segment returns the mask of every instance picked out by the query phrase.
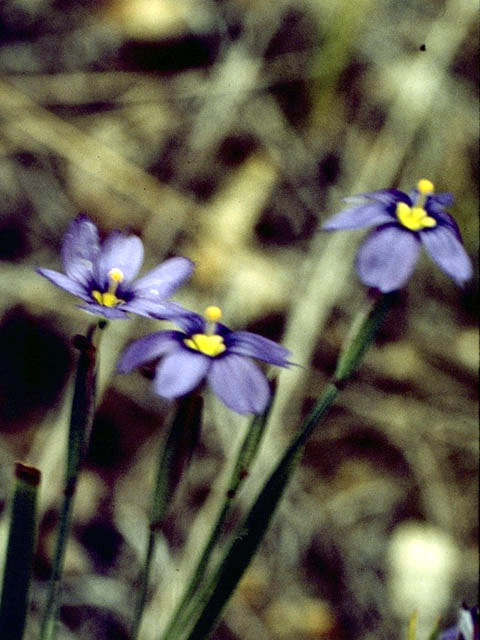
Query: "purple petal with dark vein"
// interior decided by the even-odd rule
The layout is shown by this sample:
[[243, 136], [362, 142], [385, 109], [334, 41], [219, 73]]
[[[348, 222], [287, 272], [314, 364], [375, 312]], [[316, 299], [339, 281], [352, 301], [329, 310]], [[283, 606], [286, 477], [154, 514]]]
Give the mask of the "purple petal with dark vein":
[[392, 221], [393, 217], [391, 213], [389, 213], [384, 205], [376, 203], [370, 203], [360, 206], [351, 208], [340, 212], [331, 217], [322, 226], [322, 230], [331, 231], [347, 229], [357, 229], [384, 224]]
[[53, 270], [41, 268], [37, 268], [37, 272], [49, 280], [57, 286], [87, 301], [91, 299], [89, 293], [85, 288], [85, 286], [63, 274]]
[[142, 316], [153, 317], [163, 320], [169, 320], [177, 322], [177, 318], [185, 315], [189, 313], [186, 309], [177, 303], [162, 301], [158, 301], [147, 298], [139, 297], [133, 297], [132, 299], [122, 305], [122, 309], [129, 312], [135, 313]]
[[344, 198], [342, 199], [346, 202], [358, 202], [359, 197], [373, 200], [385, 205], [391, 205], [401, 201], [411, 206], [412, 202], [407, 194], [397, 189], [383, 189], [372, 192], [368, 192]]
[[443, 225], [439, 225], [427, 231], [420, 231], [420, 237], [425, 248], [431, 257], [442, 270], [454, 280], [457, 284], [461, 286], [472, 277], [473, 270], [471, 262], [461, 242], [454, 231], [450, 227]]
[[454, 626], [445, 631], [438, 636], [438, 640], [458, 640], [459, 636], [459, 632], [457, 626]]
[[127, 373], [131, 371], [135, 368], [145, 363], [150, 362], [163, 355], [174, 350], [181, 348], [181, 342], [186, 336], [179, 331], [161, 331], [146, 336], [136, 340], [126, 347], [119, 359], [116, 369], [118, 373]]
[[456, 236], [459, 241], [463, 244], [461, 236], [460, 231], [456, 222], [453, 217], [444, 210], [440, 210], [434, 211], [429, 207], [426, 211], [435, 218], [440, 226], [447, 226]]
[[95, 315], [100, 315], [106, 318], [111, 319], [120, 319], [124, 320], [129, 318], [127, 313], [123, 310], [123, 306], [121, 307], [109, 307], [97, 304], [92, 302], [92, 303], [85, 305], [78, 305], [78, 308], [82, 309], [82, 310]]
[[95, 225], [86, 216], [82, 215], [74, 219], [71, 223], [64, 237], [61, 252], [63, 268], [67, 276], [87, 286], [92, 279], [93, 269], [93, 265], [97, 260], [99, 253], [99, 242], [98, 231]]
[[165, 261], [146, 274], [135, 282], [132, 288], [136, 295], [146, 296], [153, 299], [156, 298], [165, 299], [171, 296], [176, 290], [191, 274], [194, 267], [193, 262], [186, 258], [182, 257], [175, 257]]
[[[173, 317], [165, 318], [160, 316], [159, 319], [166, 319], [174, 321], [178, 326], [184, 330], [186, 334], [191, 335], [198, 333], [204, 333], [206, 329], [206, 323], [204, 318], [198, 314], [184, 309], [175, 303], [168, 303], [180, 308], [183, 310]], [[157, 317], [156, 314], [150, 314], [154, 317]]]
[[399, 289], [407, 282], [413, 271], [417, 260], [421, 245], [419, 239], [415, 234], [396, 225], [392, 224], [380, 228], [372, 232], [360, 247], [356, 260], [356, 266], [357, 272], [362, 282], [370, 287], [374, 287], [385, 293]]
[[103, 245], [98, 259], [95, 277], [97, 281], [102, 288], [108, 288], [109, 282], [108, 272], [113, 268], [118, 268], [124, 273], [124, 283], [129, 283], [137, 274], [143, 262], [143, 245], [139, 237], [133, 235], [127, 236], [118, 231], [113, 231], [106, 239]]
[[427, 203], [432, 202], [439, 206], [443, 208], [453, 205], [455, 199], [452, 193], [441, 193], [435, 194], [428, 196]]
[[270, 397], [270, 389], [265, 375], [247, 358], [234, 354], [228, 354], [227, 356], [213, 360], [212, 365], [207, 377], [209, 383], [216, 394], [224, 404], [234, 411], [241, 414], [253, 413], [258, 414], [264, 412]]
[[172, 353], [165, 356], [158, 365], [154, 381], [154, 389], [156, 393], [162, 397], [170, 399], [184, 395], [197, 387], [207, 373], [211, 363], [211, 359], [202, 354], [193, 352], [186, 349], [181, 348]]
[[252, 357], [259, 359], [271, 364], [286, 367], [289, 363], [287, 359], [291, 354], [289, 350], [271, 340], [257, 334], [251, 332], [241, 331], [236, 332], [230, 331], [224, 334], [220, 331], [220, 335], [224, 335], [225, 343], [229, 352]]

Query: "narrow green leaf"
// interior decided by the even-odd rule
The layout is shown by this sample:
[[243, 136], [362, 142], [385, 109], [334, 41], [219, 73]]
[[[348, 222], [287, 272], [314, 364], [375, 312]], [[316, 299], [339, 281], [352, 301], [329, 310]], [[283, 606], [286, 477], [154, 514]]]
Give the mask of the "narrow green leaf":
[[226, 520], [231, 510], [233, 501], [241, 485], [248, 475], [250, 467], [255, 459], [261, 443], [272, 404], [274, 395], [272, 392], [270, 403], [263, 414], [254, 416], [247, 431], [234, 466], [226, 494], [210, 533], [209, 537], [198, 562], [193, 572], [190, 580], [166, 630], [162, 636], [162, 640], [173, 640], [190, 621], [189, 607], [195, 606], [195, 601], [191, 602], [197, 588], [202, 581], [212, 553], [223, 531]]
[[147, 596], [150, 577], [152, 561], [155, 549], [157, 533], [164, 520], [183, 472], [190, 460], [197, 442], [201, 427], [203, 404], [203, 398], [194, 392], [180, 399], [165, 442], [160, 451], [158, 462], [156, 478], [152, 499], [147, 547], [145, 558], [140, 576], [134, 615], [130, 631], [130, 640], [137, 640]]
[[230, 482], [227, 493], [227, 499], [232, 500], [238, 491], [242, 483], [248, 475], [249, 470], [255, 459], [262, 441], [273, 400], [273, 395], [270, 402], [264, 413], [260, 415], [255, 415], [251, 421], [250, 425], [243, 442], [231, 476]]
[[80, 464], [88, 444], [91, 429], [93, 422], [95, 407], [98, 348], [100, 334], [97, 329], [103, 329], [106, 325], [105, 321], [90, 326], [86, 336], [77, 335], [73, 342], [80, 353], [77, 366], [69, 429], [67, 457], [66, 477], [67, 481], [66, 486], [68, 491], [69, 484], [77, 477]]
[[351, 328], [350, 334], [342, 351], [338, 360], [334, 378], [338, 382], [342, 382], [348, 380], [359, 364], [365, 352], [369, 347], [389, 310], [398, 298], [398, 292], [393, 292], [381, 296], [371, 308], [357, 316]]
[[260, 544], [291, 477], [301, 457], [306, 441], [325, 415], [339, 392], [359, 364], [365, 352], [372, 343], [379, 328], [388, 310], [396, 298], [396, 294], [387, 294], [376, 301], [369, 312], [363, 315], [355, 322], [349, 339], [339, 358], [339, 362], [332, 382], [327, 387], [310, 414], [303, 423], [280, 461], [261, 491], [246, 517], [236, 530], [234, 539], [214, 574], [193, 600], [186, 613], [191, 621], [188, 640], [205, 640], [213, 630], [225, 606]]
[[24, 632], [28, 605], [28, 596], [36, 534], [36, 504], [41, 475], [39, 470], [17, 462], [15, 468], [16, 479], [12, 506], [10, 527], [3, 580], [2, 596], [0, 607], [0, 637], [4, 640], [21, 640]]
[[165, 516], [183, 472], [191, 457], [197, 443], [201, 425], [203, 405], [203, 399], [198, 394], [190, 394], [178, 400], [178, 407], [170, 427], [166, 442], [161, 452], [157, 469], [157, 474], [150, 519], [152, 527], [162, 523]]
[[[212, 631], [224, 607], [254, 555], [268, 527], [293, 472], [301, 456], [307, 431], [300, 430], [260, 493], [246, 518], [238, 527], [233, 541], [214, 575], [195, 600], [195, 606], [188, 609], [192, 621], [190, 634], [187, 640], [200, 640], [206, 638]], [[325, 414], [338, 393], [338, 389], [333, 385], [329, 385], [305, 425], [309, 433]]]
[[406, 640], [417, 640], [417, 630], [418, 616], [418, 612], [416, 609], [412, 614], [410, 618], [408, 627], [407, 632]]
[[439, 619], [432, 630], [428, 638], [428, 640], [438, 640], [439, 637], [441, 632], [440, 625], [440, 619]]
[[96, 386], [96, 377], [98, 362], [98, 350], [101, 332], [107, 325], [106, 320], [100, 320], [90, 326], [86, 336], [75, 336], [74, 343], [80, 353], [75, 380], [69, 429], [66, 461], [64, 497], [59, 519], [57, 539], [54, 560], [49, 585], [46, 605], [43, 614], [39, 638], [41, 640], [54, 640], [57, 633], [57, 619], [59, 606], [61, 583], [66, 547], [71, 525], [74, 499], [80, 466], [87, 447], [93, 422], [95, 408]]

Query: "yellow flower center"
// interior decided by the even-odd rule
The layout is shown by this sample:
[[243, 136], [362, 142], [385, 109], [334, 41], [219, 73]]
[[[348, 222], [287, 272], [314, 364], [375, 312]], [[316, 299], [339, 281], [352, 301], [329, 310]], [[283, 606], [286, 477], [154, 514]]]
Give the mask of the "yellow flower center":
[[113, 307], [124, 302], [124, 300], [117, 297], [115, 294], [119, 284], [124, 280], [124, 274], [119, 268], [112, 268], [108, 274], [110, 281], [109, 287], [107, 291], [103, 293], [97, 290], [92, 290], [91, 295], [100, 305], [108, 307]]
[[207, 321], [211, 323], [215, 323], [219, 321], [220, 320], [222, 316], [222, 312], [220, 308], [216, 306], [208, 306], [205, 310], [204, 315]]
[[225, 351], [226, 347], [222, 336], [214, 334], [213, 335], [199, 334], [195, 334], [190, 338], [184, 339], [185, 345], [192, 349], [212, 357], [216, 357]]
[[396, 209], [396, 214], [398, 219], [403, 226], [413, 231], [417, 231], [427, 227], [435, 227], [437, 223], [435, 219], [429, 216], [424, 208], [420, 207], [411, 207], [403, 202], [398, 202]]
[[434, 185], [430, 180], [426, 179], [420, 179], [417, 184], [417, 188], [420, 194], [425, 195], [429, 194], [434, 193]]

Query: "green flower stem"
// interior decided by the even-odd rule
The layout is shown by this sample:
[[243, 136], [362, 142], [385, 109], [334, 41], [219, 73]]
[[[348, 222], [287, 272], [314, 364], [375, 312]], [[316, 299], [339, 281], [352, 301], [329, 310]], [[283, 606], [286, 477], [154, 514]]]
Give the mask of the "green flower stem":
[[240, 449], [230, 480], [225, 499], [222, 504], [216, 518], [205, 546], [178, 605], [166, 630], [162, 636], [162, 640], [171, 640], [177, 636], [178, 632], [186, 624], [185, 613], [195, 591], [203, 579], [211, 555], [223, 531], [225, 522], [231, 510], [234, 499], [247, 476], [259, 449], [264, 433], [267, 420], [271, 406], [271, 401], [264, 414], [256, 416], [252, 419]]
[[25, 627], [28, 604], [28, 598], [36, 533], [36, 504], [41, 475], [39, 470], [17, 462], [15, 466], [15, 484], [11, 515], [11, 519], [3, 581], [2, 596], [0, 606], [0, 637], [4, 640], [22, 640]]
[[375, 301], [370, 308], [358, 313], [353, 322], [349, 335], [340, 355], [337, 364], [334, 379], [337, 384], [347, 381], [355, 371], [364, 355], [372, 343], [390, 308], [394, 305], [398, 298], [398, 292], [392, 292], [382, 296]]
[[362, 314], [360, 321], [354, 323], [354, 330], [339, 358], [339, 362], [332, 381], [327, 387], [310, 414], [305, 420], [261, 491], [249, 512], [237, 528], [233, 541], [209, 581], [198, 590], [187, 609], [186, 615], [190, 621], [188, 636], [185, 629], [174, 639], [203, 640], [209, 636], [217, 623], [223, 609], [253, 557], [267, 529], [291, 477], [301, 457], [305, 443], [313, 431], [321, 422], [340, 391], [358, 366], [367, 348], [371, 345], [386, 314], [396, 297], [394, 294], [386, 294], [374, 303], [367, 314]]
[[441, 632], [440, 627], [440, 620], [438, 620], [428, 638], [428, 640], [437, 640], [440, 636]]
[[90, 326], [86, 336], [76, 336], [74, 343], [80, 352], [77, 368], [72, 405], [69, 430], [63, 505], [60, 513], [55, 554], [49, 585], [47, 599], [40, 630], [39, 640], [54, 640], [57, 633], [61, 585], [66, 547], [71, 525], [74, 500], [80, 467], [89, 439], [95, 410], [96, 378], [98, 359], [97, 354], [102, 330], [107, 326], [107, 322], [102, 319]]
[[406, 640], [417, 640], [417, 633], [418, 615], [418, 611], [414, 611], [411, 616], [409, 622], [406, 636]]
[[202, 398], [195, 394], [190, 394], [180, 400], [165, 442], [160, 451], [150, 516], [148, 541], [145, 558], [140, 577], [140, 585], [138, 590], [134, 616], [130, 631], [130, 640], [136, 640], [139, 632], [147, 596], [152, 564], [158, 533], [163, 522], [184, 468], [191, 457], [200, 428], [203, 408]]

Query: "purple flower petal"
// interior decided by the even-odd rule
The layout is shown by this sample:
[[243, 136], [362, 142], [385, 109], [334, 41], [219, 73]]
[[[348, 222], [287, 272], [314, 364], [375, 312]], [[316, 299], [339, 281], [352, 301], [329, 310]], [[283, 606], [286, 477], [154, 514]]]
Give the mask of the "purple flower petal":
[[459, 636], [459, 631], [456, 625], [454, 627], [450, 627], [450, 628], [439, 635], [438, 640], [458, 640]]
[[99, 315], [109, 319], [128, 319], [128, 316], [125, 310], [123, 310], [123, 306], [111, 307], [104, 306], [93, 302], [86, 305], [78, 305], [78, 308], [82, 309], [82, 310], [95, 315]]
[[343, 198], [344, 202], [357, 202], [361, 199], [371, 199], [385, 205], [390, 206], [399, 202], [404, 202], [410, 206], [413, 204], [409, 196], [405, 193], [396, 189], [382, 189], [372, 192], [368, 192]]
[[176, 303], [168, 303], [173, 307], [172, 311], [173, 315], [159, 315], [155, 312], [150, 313], [149, 315], [155, 318], [162, 319], [173, 320], [177, 326], [179, 326], [189, 336], [198, 333], [205, 333], [206, 327], [205, 319], [197, 313], [186, 310], [180, 305]]
[[455, 232], [448, 226], [439, 224], [435, 227], [428, 230], [421, 230], [420, 235], [422, 242], [430, 256], [444, 272], [452, 278], [455, 282], [461, 286], [472, 277], [472, 264], [460, 240]]
[[164, 299], [170, 297], [183, 282], [191, 275], [194, 266], [192, 261], [183, 257], [176, 257], [167, 260], [136, 281], [133, 286], [133, 290], [136, 295], [144, 296], [153, 299], [157, 298]]
[[61, 253], [64, 270], [67, 276], [87, 287], [92, 277], [93, 270], [93, 266], [97, 259], [99, 254], [99, 239], [97, 229], [93, 222], [82, 214], [73, 220], [64, 236]]
[[449, 193], [441, 193], [437, 194], [429, 195], [427, 199], [427, 206], [433, 204], [439, 207], [443, 208], [451, 206], [455, 200], [453, 194]]
[[478, 640], [478, 607], [474, 607], [471, 609], [463, 605], [458, 614], [457, 624], [440, 634], [438, 640]]
[[170, 399], [184, 395], [198, 386], [207, 373], [211, 363], [211, 359], [202, 354], [193, 352], [186, 349], [179, 349], [174, 352], [165, 356], [158, 365], [154, 382], [154, 389], [156, 393], [162, 397]]
[[361, 246], [357, 255], [356, 262], [357, 273], [364, 284], [376, 288], [385, 293], [401, 288], [406, 283], [413, 271], [416, 263], [421, 245], [417, 235], [396, 225], [391, 224], [373, 231]]
[[392, 222], [393, 218], [392, 214], [388, 212], [387, 208], [383, 204], [377, 203], [370, 203], [344, 210], [334, 215], [322, 225], [322, 229], [328, 231], [347, 229], [357, 229], [371, 226], [375, 226], [387, 223]]
[[226, 346], [228, 351], [240, 355], [253, 357], [278, 366], [288, 366], [289, 363], [287, 359], [292, 353], [287, 349], [273, 341], [254, 333], [243, 331], [231, 331], [225, 326], [218, 324], [217, 329], [218, 333], [224, 337]]
[[213, 390], [226, 406], [240, 414], [253, 413], [262, 413], [267, 406], [270, 396], [270, 391], [266, 376], [249, 360], [241, 355], [230, 354], [225, 357], [214, 359], [207, 378]]
[[130, 282], [137, 274], [143, 262], [143, 245], [140, 239], [136, 236], [126, 236], [122, 233], [118, 231], [113, 231], [106, 239], [102, 247], [97, 263], [95, 278], [101, 288], [108, 288], [110, 281], [108, 275], [111, 269], [116, 268], [121, 270], [124, 275], [124, 283]]
[[186, 336], [179, 331], [160, 331], [136, 340], [126, 347], [119, 359], [116, 370], [120, 373], [128, 373], [138, 366], [151, 361], [171, 351], [181, 348], [180, 343]]
[[50, 269], [38, 268], [37, 272], [59, 287], [87, 301], [91, 300], [89, 293], [85, 288], [85, 286], [63, 274]]
[[146, 298], [138, 297], [133, 297], [131, 300], [121, 305], [123, 310], [147, 317], [154, 317], [158, 319], [175, 321], [179, 326], [183, 326], [177, 320], [181, 317], [190, 313], [185, 309], [180, 304], [166, 301], [157, 301]]
[[435, 218], [439, 226], [446, 226], [450, 228], [450, 229], [457, 238], [459, 242], [463, 244], [461, 236], [460, 231], [456, 222], [451, 215], [441, 208], [436, 209], [431, 207], [427, 205], [426, 210], [429, 215]]

